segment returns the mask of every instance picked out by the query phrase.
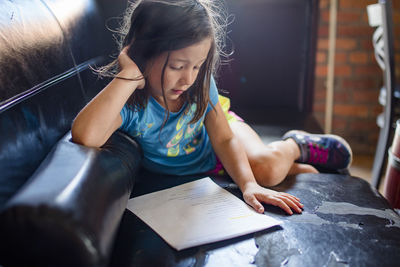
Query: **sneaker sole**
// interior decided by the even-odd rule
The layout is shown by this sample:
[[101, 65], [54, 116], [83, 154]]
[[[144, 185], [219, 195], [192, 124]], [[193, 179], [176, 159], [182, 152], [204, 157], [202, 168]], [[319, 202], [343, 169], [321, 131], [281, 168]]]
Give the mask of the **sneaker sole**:
[[300, 130], [291, 130], [286, 133], [285, 134], [284, 136], [288, 135], [293, 134], [299, 133], [305, 135], [310, 135], [318, 137], [329, 137], [337, 140], [344, 144], [344, 145], [346, 148], [350, 153], [350, 161], [348, 165], [345, 169], [349, 168], [351, 166], [353, 159], [353, 154], [350, 146], [346, 140], [341, 137], [337, 135], [331, 134], [312, 134], [308, 132]]

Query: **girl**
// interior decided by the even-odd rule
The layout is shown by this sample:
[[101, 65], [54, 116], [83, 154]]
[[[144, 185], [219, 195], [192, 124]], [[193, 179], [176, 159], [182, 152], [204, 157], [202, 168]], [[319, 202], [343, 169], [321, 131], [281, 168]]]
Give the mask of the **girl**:
[[128, 11], [122, 29], [122, 38], [121, 51], [117, 60], [99, 71], [104, 75], [113, 75], [114, 79], [79, 113], [72, 125], [72, 135], [75, 142], [88, 146], [101, 147], [116, 129], [121, 129], [134, 137], [142, 147], [144, 154], [143, 167], [159, 173], [182, 175], [214, 171], [220, 161], [225, 169], [242, 191], [244, 200], [258, 212], [265, 212], [261, 202], [278, 206], [290, 214], [301, 213], [303, 206], [298, 198], [287, 193], [274, 191], [263, 187], [277, 185], [289, 174], [309, 172], [313, 173], [318, 172], [313, 166], [294, 162], [298, 160], [335, 168], [344, 168], [349, 165], [351, 158], [351, 151], [346, 142], [335, 136], [318, 136], [296, 131], [288, 132], [284, 140], [265, 145], [254, 131], [239, 118], [227, 110], [229, 106], [228, 99], [219, 96], [213, 77], [217, 68], [224, 45], [224, 30], [226, 25], [223, 14], [212, 0], [141, 0], [132, 5]]

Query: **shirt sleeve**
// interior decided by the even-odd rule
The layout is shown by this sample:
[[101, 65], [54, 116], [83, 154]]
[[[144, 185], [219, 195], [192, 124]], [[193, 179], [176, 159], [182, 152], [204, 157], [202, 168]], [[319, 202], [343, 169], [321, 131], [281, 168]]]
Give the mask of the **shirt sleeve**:
[[[211, 76], [210, 83], [210, 87], [209, 94], [210, 100], [213, 106], [215, 106], [218, 102], [219, 98], [218, 97], [218, 90], [216, 85], [215, 80], [213, 76]], [[209, 102], [206, 112], [206, 114], [213, 108]]]
[[131, 127], [131, 123], [136, 119], [137, 115], [137, 113], [132, 110], [132, 109], [128, 107], [128, 104], [125, 104], [120, 113], [122, 119], [122, 123], [119, 129], [123, 131], [128, 132]]

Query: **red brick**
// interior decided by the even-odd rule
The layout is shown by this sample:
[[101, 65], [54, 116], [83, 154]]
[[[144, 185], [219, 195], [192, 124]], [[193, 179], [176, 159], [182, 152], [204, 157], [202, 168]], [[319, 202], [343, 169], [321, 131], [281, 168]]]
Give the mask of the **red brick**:
[[326, 90], [324, 89], [322, 90], [315, 90], [314, 93], [314, 100], [317, 101], [325, 101], [326, 97]]
[[318, 28], [318, 36], [321, 37], [328, 37], [329, 35], [329, 30], [328, 26], [323, 25], [322, 27], [321, 24]]
[[335, 76], [348, 76], [352, 74], [352, 68], [350, 66], [346, 65], [338, 65], [340, 66], [335, 66]]
[[366, 9], [366, 6], [371, 4], [375, 4], [378, 2], [375, 0], [340, 0], [338, 4], [339, 4], [340, 9], [349, 8]]
[[366, 117], [368, 114], [368, 109], [365, 105], [345, 104], [334, 104], [334, 113], [335, 115], [339, 115], [353, 117]]
[[377, 128], [376, 121], [375, 117], [374, 119], [364, 118], [366, 119], [362, 119], [354, 120], [349, 124], [351, 130], [359, 131], [368, 132], [372, 130], [373, 131]]
[[353, 88], [357, 89], [361, 88], [368, 89], [372, 89], [376, 88], [376, 90], [379, 90], [380, 86], [381, 83], [382, 85], [382, 77], [380, 74], [378, 77], [358, 78], [356, 79], [352, 77], [343, 79], [342, 82], [342, 88], [347, 89], [353, 89]]
[[351, 96], [350, 91], [346, 90], [347, 91], [337, 91], [337, 89], [334, 93], [334, 99], [335, 103], [346, 103], [350, 102], [351, 98]]
[[369, 138], [371, 144], [374, 144], [373, 149], [374, 147], [373, 153], [375, 153], [375, 148], [376, 148], [375, 144], [377, 144], [379, 133], [379, 128], [377, 125], [376, 127], [373, 131], [371, 128]]
[[321, 125], [322, 129], [323, 128], [325, 115], [323, 114], [325, 113], [314, 113], [314, 116], [318, 124]]
[[330, 14], [329, 10], [320, 10], [320, 22], [319, 22], [320, 24], [324, 23], [325, 24], [329, 24], [329, 20]]
[[365, 11], [361, 16], [361, 22], [365, 25], [369, 25], [369, 22], [368, 15]]
[[332, 128], [336, 130], [334, 131], [343, 130], [347, 128], [347, 120], [345, 118], [341, 117], [334, 117], [332, 121]]
[[355, 39], [347, 38], [337, 38], [336, 43], [336, 49], [341, 50], [350, 50], [355, 48], [357, 44], [357, 41]]
[[365, 49], [363, 50], [371, 51], [373, 53], [374, 50], [372, 42], [372, 37], [367, 39], [362, 40], [358, 40], [360, 41], [360, 48]]
[[320, 50], [327, 50], [329, 45], [328, 39], [324, 38], [319, 38], [317, 42], [317, 49]]
[[342, 63], [346, 63], [347, 61], [347, 53], [340, 52], [336, 52], [335, 55], [335, 62], [339, 64]]
[[315, 103], [313, 104], [313, 108], [314, 112], [325, 112], [325, 103], [321, 103], [323, 102], [319, 103]]
[[[374, 152], [379, 131], [376, 125], [376, 118], [383, 108], [378, 101], [379, 90], [383, 83], [382, 78], [382, 73], [374, 57], [372, 42], [372, 35], [375, 29], [369, 26], [366, 10], [366, 5], [378, 3], [378, 0], [339, 0], [338, 19], [338, 26], [335, 61], [335, 70], [336, 76], [335, 80], [333, 129], [335, 133], [341, 133], [351, 144], [354, 150]], [[329, 30], [328, 26], [329, 20], [329, 10], [330, 0], [319, 0], [320, 6], [319, 34], [317, 64], [321, 66], [327, 61], [328, 39]], [[324, 125], [326, 85], [326, 75], [322, 76], [316, 75], [314, 85], [314, 102], [316, 110], [314, 114], [320, 125]], [[395, 41], [394, 45], [395, 49], [396, 79], [400, 85], [400, 38], [396, 38], [400, 33], [400, 0], [392, 0]], [[339, 76], [336, 69], [340, 66], [349, 66], [352, 73], [348, 76]], [[320, 71], [327, 72], [326, 68], [320, 67]]]
[[379, 89], [375, 90], [366, 90], [358, 89], [353, 91], [353, 95], [354, 103], [367, 103], [365, 104], [371, 103], [378, 102], [379, 94]]
[[326, 63], [327, 59], [327, 53], [325, 52], [317, 52], [316, 55], [316, 62], [319, 63]]
[[382, 70], [380, 69], [378, 65], [361, 65], [363, 66], [358, 66], [354, 68], [354, 73], [357, 75], [377, 75], [382, 74]]
[[394, 36], [396, 36], [394, 37], [399, 36], [400, 32], [400, 28], [395, 27], [394, 30]]
[[346, 23], [356, 22], [360, 21], [361, 18], [364, 13], [365, 13], [364, 10], [360, 11], [339, 11], [337, 15], [337, 20], [338, 24], [342, 23]]
[[325, 77], [327, 74], [327, 66], [325, 65], [317, 65], [315, 69], [315, 75], [317, 76], [321, 76]]
[[377, 103], [372, 107], [371, 114], [371, 116], [376, 118], [376, 117], [384, 111], [384, 107], [381, 105]]
[[325, 9], [329, 7], [329, 0], [320, 0], [319, 3], [319, 8], [321, 9]]
[[368, 54], [365, 52], [351, 52], [349, 56], [349, 61], [352, 63], [359, 64], [363, 64], [367, 63], [368, 59]]
[[314, 90], [316, 91], [321, 90], [325, 90], [326, 86], [326, 78], [324, 77], [316, 77], [314, 83]]
[[373, 28], [372, 28], [367, 25], [360, 25], [362, 26], [356, 25], [338, 25], [337, 31], [337, 35], [340, 36], [353, 37], [366, 36], [371, 37], [374, 31]]
[[400, 24], [400, 12], [393, 12], [392, 14], [392, 18], [395, 25], [398, 24]]

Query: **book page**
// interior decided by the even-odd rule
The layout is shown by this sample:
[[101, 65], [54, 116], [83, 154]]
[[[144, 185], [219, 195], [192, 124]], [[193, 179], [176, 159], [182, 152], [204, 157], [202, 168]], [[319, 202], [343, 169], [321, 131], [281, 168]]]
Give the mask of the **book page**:
[[212, 181], [209, 177], [163, 190], [130, 199], [128, 202], [127, 208], [147, 224], [170, 245], [178, 250], [213, 242], [219, 241], [239, 236], [258, 231], [280, 224], [281, 222], [271, 217], [256, 212], [244, 202]]

